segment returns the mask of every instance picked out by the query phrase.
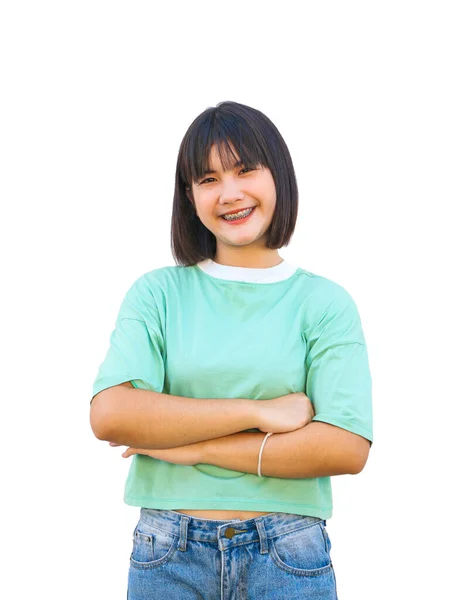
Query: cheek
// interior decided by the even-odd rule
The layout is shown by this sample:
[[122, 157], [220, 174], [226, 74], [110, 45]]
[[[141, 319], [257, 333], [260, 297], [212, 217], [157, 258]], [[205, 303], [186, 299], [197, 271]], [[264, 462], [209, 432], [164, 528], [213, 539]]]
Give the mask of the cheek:
[[271, 175], [266, 175], [260, 182], [260, 196], [265, 199], [266, 204], [270, 205], [270, 207], [274, 207], [276, 200], [276, 189], [275, 185], [274, 180]]
[[198, 214], [208, 216], [212, 210], [213, 203], [211, 201], [210, 195], [206, 194], [199, 194], [194, 197], [194, 204]]
[[276, 189], [275, 184], [273, 180], [271, 180], [271, 185], [270, 187], [271, 191], [272, 203], [275, 204], [276, 202]]
[[197, 213], [199, 219], [205, 226], [211, 230], [218, 226], [219, 220], [215, 213], [214, 204], [205, 204], [203, 203], [198, 206]]
[[265, 193], [265, 197], [266, 209], [269, 212], [274, 212], [276, 204], [276, 192], [275, 187], [271, 187], [273, 188], [270, 188], [268, 193]]

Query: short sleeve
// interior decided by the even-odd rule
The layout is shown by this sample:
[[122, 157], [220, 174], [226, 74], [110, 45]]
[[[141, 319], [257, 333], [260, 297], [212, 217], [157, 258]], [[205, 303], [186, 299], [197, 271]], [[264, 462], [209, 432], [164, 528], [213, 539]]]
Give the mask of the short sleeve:
[[372, 383], [367, 350], [360, 318], [355, 302], [345, 289], [339, 286], [335, 291], [334, 298], [318, 322], [304, 332], [307, 349], [306, 369], [307, 367], [306, 394], [313, 403], [315, 414], [312, 420], [328, 423], [346, 429], [373, 442], [372, 407]]
[[116, 320], [114, 329], [110, 336], [108, 349], [104, 359], [99, 368], [98, 373], [93, 383], [92, 399], [96, 394], [105, 389], [125, 382], [130, 380], [134, 387], [158, 392], [162, 392], [164, 386], [165, 370], [165, 360], [164, 339], [161, 315], [161, 308], [143, 276], [134, 283], [126, 294], [122, 303]]

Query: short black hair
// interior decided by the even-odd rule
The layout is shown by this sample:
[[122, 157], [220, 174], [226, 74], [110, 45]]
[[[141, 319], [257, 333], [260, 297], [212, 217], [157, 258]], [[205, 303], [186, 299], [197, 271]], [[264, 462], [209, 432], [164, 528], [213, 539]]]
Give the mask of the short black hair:
[[172, 255], [179, 266], [191, 266], [202, 260], [216, 257], [216, 237], [201, 222], [188, 195], [193, 183], [201, 179], [208, 170], [211, 148], [216, 145], [224, 170], [230, 164], [236, 154], [245, 167], [264, 166], [271, 170], [276, 190], [276, 203], [272, 220], [267, 232], [266, 247], [276, 249], [288, 245], [294, 231], [298, 212], [298, 188], [293, 164], [287, 145], [276, 127], [261, 111], [233, 101], [225, 101], [207, 109], [194, 120], [188, 129], [180, 145], [177, 162], [171, 228]]

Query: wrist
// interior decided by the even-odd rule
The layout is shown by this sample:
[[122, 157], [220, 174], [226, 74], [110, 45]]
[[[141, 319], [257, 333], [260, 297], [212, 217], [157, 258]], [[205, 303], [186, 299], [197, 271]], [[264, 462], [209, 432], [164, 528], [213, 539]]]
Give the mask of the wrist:
[[200, 462], [234, 470], [245, 470], [239, 466], [249, 461], [250, 465], [250, 470], [244, 471], [256, 474], [259, 449], [265, 435], [263, 432], [240, 432], [226, 436], [205, 441], [200, 443], [200, 450], [198, 455]]
[[265, 417], [267, 405], [265, 400], [246, 400], [247, 405], [246, 408], [246, 413], [248, 418], [249, 424], [246, 428], [261, 430], [265, 425]]
[[261, 421], [261, 411], [260, 406], [263, 402], [256, 400], [239, 398], [229, 400], [233, 403], [231, 409], [234, 420], [234, 424], [238, 431], [236, 432], [243, 432], [249, 430], [258, 429]]

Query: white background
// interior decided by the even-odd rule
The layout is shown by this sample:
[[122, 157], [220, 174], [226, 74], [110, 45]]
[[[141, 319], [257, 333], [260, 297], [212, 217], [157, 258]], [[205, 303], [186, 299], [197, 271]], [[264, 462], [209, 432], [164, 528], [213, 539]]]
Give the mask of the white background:
[[89, 422], [91, 387], [105, 352], [123, 294], [137, 277], [154, 268], [174, 264], [170, 250], [170, 221], [177, 148], [188, 126], [202, 110], [224, 100], [235, 100], [262, 110], [278, 126], [292, 153], [300, 190], [300, 209], [295, 236], [280, 256], [344, 285], [358, 304], [368, 345], [374, 388], [374, 445], [363, 473], [333, 478], [334, 516], [328, 523], [340, 600], [468, 598], [468, 498], [463, 490], [468, 478], [469, 326], [468, 259], [469, 153], [469, 21], [464, 1], [272, 2], [58, 2], [3, 1], [0, 11], [0, 115], [2, 391], [2, 589], [10, 588], [7, 598], [125, 599], [132, 533], [140, 510], [123, 503], [124, 484], [130, 462], [92, 434]]

